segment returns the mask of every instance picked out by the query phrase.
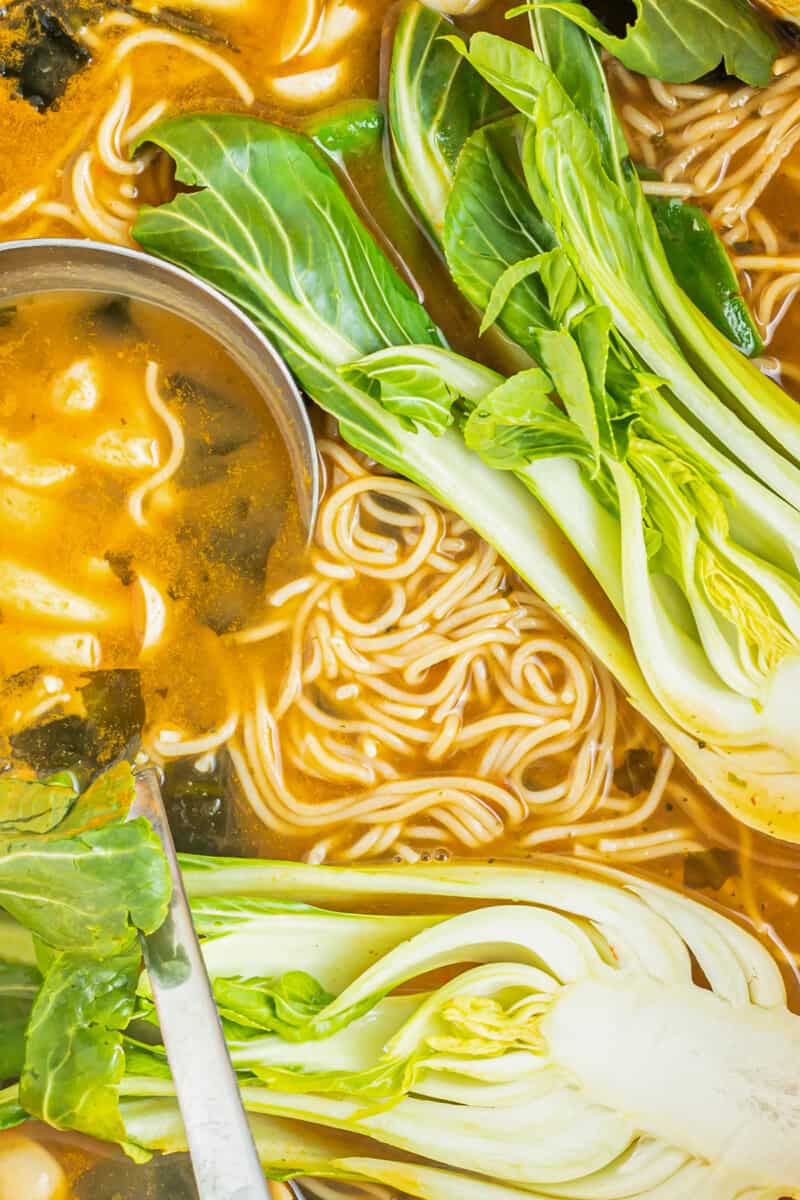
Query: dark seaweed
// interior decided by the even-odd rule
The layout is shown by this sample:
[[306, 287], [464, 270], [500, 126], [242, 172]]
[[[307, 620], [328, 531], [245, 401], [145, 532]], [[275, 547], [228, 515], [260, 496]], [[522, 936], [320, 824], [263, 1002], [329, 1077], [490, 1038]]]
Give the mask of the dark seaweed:
[[172, 833], [178, 850], [187, 853], [227, 855], [235, 852], [234, 834], [231, 805], [229, 801], [229, 767], [226, 754], [219, 754], [214, 771], [201, 773], [195, 769], [193, 763], [185, 760], [169, 763], [165, 769], [162, 791]]
[[12, 736], [10, 742], [14, 755], [42, 774], [65, 770], [94, 770], [94, 754], [95, 746], [93, 733], [88, 722], [80, 716], [69, 715], [32, 726]]
[[17, 79], [19, 95], [42, 113], [48, 110], [62, 97], [71, 79], [91, 62], [91, 54], [77, 38], [80, 29], [97, 21], [107, 12], [116, 10], [133, 14], [142, 20], [208, 41], [227, 43], [225, 38], [205, 21], [186, 16], [167, 7], [155, 12], [140, 12], [136, 4], [120, 0], [12, 0], [4, 5], [0, 3], [0, 20], [11, 34], [0, 57], [0, 75]]
[[176, 479], [183, 487], [198, 487], [221, 478], [228, 472], [227, 456], [259, 436], [262, 427], [256, 416], [240, 405], [185, 375], [175, 374], [169, 380], [170, 391], [181, 405], [182, 420], [186, 441], [186, 452]]
[[282, 518], [279, 506], [269, 499], [239, 497], [234, 502], [235, 511], [230, 519], [226, 519], [221, 526], [208, 531], [203, 551], [207, 560], [227, 566], [244, 578], [256, 582], [261, 581], [265, 575], [269, 554], [276, 538]]
[[109, 565], [116, 578], [126, 587], [131, 586], [137, 577], [132, 565], [133, 561], [132, 556], [129, 554], [107, 551], [104, 555], [104, 559]]
[[686, 887], [693, 889], [703, 889], [707, 888], [717, 891], [732, 877], [738, 875], [740, 871], [738, 855], [735, 850], [714, 848], [688, 854], [684, 862], [683, 880]]
[[17, 314], [17, 307], [12, 305], [0, 308], [0, 328], [9, 327], [15, 321]]
[[115, 760], [130, 756], [136, 752], [145, 718], [145, 709], [138, 672], [129, 670], [97, 671], [80, 691], [87, 716], [73, 715], [61, 716], [27, 728], [12, 736], [10, 742], [14, 755], [43, 775], [62, 770], [73, 770], [91, 776]]
[[0, 61], [0, 74], [18, 79], [18, 94], [40, 111], [46, 110], [62, 96], [70, 80], [92, 60], [89, 51], [72, 35], [80, 26], [83, 14], [81, 5], [71, 5], [70, 20], [59, 11], [64, 5], [31, 2], [10, 5], [5, 9], [7, 26], [11, 33]]
[[91, 61], [91, 56], [87, 50], [71, 37], [58, 20], [42, 13], [39, 18], [41, 31], [40, 38], [25, 51], [19, 73], [19, 94], [41, 112], [50, 107], [63, 95], [70, 80]]
[[643, 748], [632, 748], [626, 754], [621, 764], [614, 772], [614, 783], [617, 789], [631, 796], [635, 796], [652, 787], [656, 772], [656, 766], [652, 752]]
[[98, 1163], [80, 1177], [72, 1189], [77, 1200], [155, 1200], [159, 1198], [171, 1200], [197, 1200], [197, 1192], [188, 1156], [184, 1155], [157, 1156], [152, 1162], [137, 1165], [134, 1170], [129, 1162], [117, 1160], [106, 1160]]
[[80, 692], [87, 713], [87, 717], [95, 732], [97, 755], [101, 766], [118, 758], [131, 757], [136, 751], [145, 718], [145, 705], [141, 690], [139, 673], [134, 670], [95, 671], [88, 683]]
[[86, 314], [86, 322], [90, 329], [103, 335], [116, 337], [128, 334], [133, 330], [134, 324], [131, 313], [131, 298], [119, 296], [104, 300]]

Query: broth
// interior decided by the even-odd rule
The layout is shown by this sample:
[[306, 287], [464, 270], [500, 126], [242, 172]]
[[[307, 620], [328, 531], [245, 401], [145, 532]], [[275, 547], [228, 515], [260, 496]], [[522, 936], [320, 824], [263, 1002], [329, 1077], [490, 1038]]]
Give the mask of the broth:
[[[143, 705], [142, 750], [167, 767], [166, 792], [180, 849], [327, 860], [444, 858], [468, 854], [495, 862], [551, 853], [653, 874], [732, 913], [769, 944], [786, 977], [792, 1008], [800, 1013], [800, 851], [745, 829], [704, 794], [622, 697], [610, 677], [468, 529], [410, 486], [394, 487], [319, 421], [327, 478], [323, 515], [314, 546], [306, 555], [285, 451], [259, 396], [201, 331], [161, 312], [104, 297], [59, 297], [22, 303], [0, 321], [0, 437], [26, 447], [32, 462], [75, 468], [51, 489], [0, 478], [0, 557], [55, 582], [108, 616], [91, 630], [17, 611], [0, 589], [0, 759], [12, 757], [19, 733], [87, 716], [87, 687], [97, 672], [136, 673]], [[113, 11], [76, 38], [91, 57], [44, 113], [14, 95], [15, 82], [0, 80], [0, 237], [86, 235], [128, 245], [138, 206], [174, 194], [170, 165], [150, 150], [130, 165], [127, 154], [142, 129], [164, 113], [226, 109], [300, 125], [339, 100], [378, 96], [385, 0], [291, 0], [284, 6], [253, 2], [202, 19], [201, 39]], [[493, 363], [493, 343], [478, 337], [476, 315], [447, 280], [437, 254], [394, 188], [378, 141], [346, 167], [349, 192], [399, 268], [417, 287], [454, 348]], [[726, 228], [768, 343], [764, 365], [800, 396], [796, 280], [780, 263], [756, 271], [747, 265], [752, 234], [775, 259], [796, 253], [793, 223], [796, 151], [759, 196], [752, 229]], [[661, 90], [611, 67], [618, 104], [635, 154], [658, 170], [685, 148], [664, 124], [677, 112], [731, 91], [725, 84]], [[96, 1164], [90, 1152], [42, 1135], [68, 1169], [76, 1200], [109, 1200], [125, 1164]], [[159, 394], [187, 440], [188, 451], [170, 480], [131, 508], [131, 494], [171, 455], [167, 427], [147, 397], [148, 363], [157, 362]], [[475, 562], [484, 573], [425, 624], [404, 619]], [[169, 601], [164, 634], [146, 647], [148, 594], [141, 579]], [[171, 1194], [173, 1175], [156, 1165], [143, 1177], [128, 1173], [135, 1195]], [[142, 457], [139, 472], [114, 466], [124, 431]], [[508, 33], [499, 4], [471, 24]], [[412, 663], [424, 636], [433, 655], [426, 671], [415, 674]], [[242, 442], [221, 454], [218, 437], [241, 428]], [[777, 306], [766, 307], [766, 287], [783, 278]], [[680, 190], [693, 169], [691, 156], [672, 181]], [[369, 565], [377, 546], [384, 555], [384, 572]], [[364, 491], [356, 504], [344, 494], [354, 483]], [[103, 401], [88, 408], [94, 378]], [[531, 660], [515, 676], [514, 654]], [[427, 544], [413, 571], [402, 568]]]
[[112, 725], [126, 714], [91, 709], [98, 687], [124, 693], [127, 711], [144, 705], [144, 743], [171, 759], [175, 743], [201, 741], [231, 717], [234, 665], [221, 637], [260, 614], [269, 559], [287, 562], [299, 552], [304, 541], [286, 448], [261, 396], [217, 344], [196, 327], [161, 310], [107, 296], [74, 294], [24, 300], [6, 311], [0, 334], [4, 382], [0, 444], [0, 604], [1, 732], [6, 752], [40, 767], [36, 752], [54, 754], [62, 766], [71, 766], [69, 739], [83, 717]]

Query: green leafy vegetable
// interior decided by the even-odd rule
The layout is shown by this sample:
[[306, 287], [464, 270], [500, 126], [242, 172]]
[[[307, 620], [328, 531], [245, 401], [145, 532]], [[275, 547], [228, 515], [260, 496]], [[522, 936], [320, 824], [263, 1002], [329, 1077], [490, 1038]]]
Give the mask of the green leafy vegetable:
[[306, 131], [320, 148], [335, 158], [345, 161], [375, 149], [380, 143], [384, 126], [383, 112], [375, 101], [355, 100], [345, 102], [315, 115], [307, 124]]
[[[118, 1104], [118, 1086], [124, 1073], [123, 1033], [134, 1014], [141, 959], [137, 931], [151, 932], [161, 926], [170, 897], [169, 871], [156, 834], [145, 819], [126, 821], [134, 794], [134, 779], [127, 762], [108, 769], [81, 795], [62, 781], [20, 788], [23, 781], [4, 780], [12, 815], [0, 854], [0, 904], [17, 925], [4, 915], [0, 927], [4, 957], [10, 960], [0, 964], [0, 1078], [19, 1076], [19, 1093], [0, 1105], [0, 1124], [14, 1125], [22, 1112], [53, 1124], [127, 1143]], [[39, 970], [32, 965], [32, 934], [35, 939]]]
[[[530, 119], [520, 153], [528, 194], [522, 206], [507, 184], [519, 178], [506, 155], [502, 171], [492, 166], [491, 129], [472, 136], [459, 163], [444, 229], [448, 264], [465, 292], [485, 309], [484, 324], [497, 318], [546, 368], [580, 437], [571, 439], [556, 411], [538, 405], [525, 412], [523, 374], [502, 428], [491, 422], [491, 398], [470, 416], [465, 433], [490, 464], [519, 470], [568, 535], [625, 618], [641, 666], [658, 699], [683, 727], [718, 745], [752, 744], [765, 737], [775, 746], [796, 744], [780, 716], [781, 675], [791, 679], [800, 655], [800, 591], [794, 560], [800, 544], [797, 516], [717, 449], [714, 440], [728, 431], [726, 446], [741, 450], [743, 461], [792, 501], [799, 481], [793, 465], [752, 434], [694, 373], [675, 341], [651, 280], [624, 162], [615, 160], [616, 127], [601, 110], [587, 124], [542, 61], [528, 50], [480, 33], [470, 42], [469, 60]], [[613, 554], [599, 560], [597, 531], [584, 521], [588, 495], [578, 500], [563, 471], [558, 491], [536, 462], [549, 455], [569, 456], [584, 468], [575, 481], [616, 519], [603, 532]], [[509, 229], [519, 232], [519, 215], [546, 223], [559, 249], [529, 256], [517, 238], [517, 261], [508, 263]], [[569, 280], [565, 300], [551, 283], [532, 296], [521, 291], [546, 263], [559, 263], [560, 287]], [[476, 235], [463, 233], [465, 198], [479, 197], [481, 253], [472, 253]], [[681, 401], [691, 394], [691, 416], [707, 423], [707, 438], [673, 405], [668, 386]], [[765, 722], [748, 707], [748, 698], [770, 710]], [[572, 78], [559, 40], [552, 56]], [[583, 93], [582, 103], [597, 102], [597, 89]], [[661, 575], [681, 589], [664, 591]], [[578, 311], [564, 327], [569, 304]], [[452, 211], [456, 236], [447, 236]], [[560, 357], [550, 361], [554, 343]]]
[[772, 65], [778, 54], [778, 46], [746, 0], [634, 0], [637, 19], [622, 38], [612, 35], [583, 3], [556, 3], [551, 0], [535, 0], [534, 4], [512, 9], [511, 16], [538, 6], [559, 13], [588, 33], [632, 70], [670, 82], [688, 83], [712, 71], [723, 61], [727, 72], [754, 86], [764, 86], [769, 82]]
[[483, 121], [497, 115], [505, 104], [462, 60], [443, 37], [454, 29], [451, 23], [424, 5], [408, 2], [401, 9], [395, 32], [388, 101], [396, 161], [402, 179], [436, 236], [440, 236], [452, 176], [458, 156], [469, 134]]
[[740, 351], [750, 357], [763, 353], [764, 345], [748, 307], [742, 296], [733, 265], [704, 212], [695, 206], [674, 198], [649, 198], [660, 241], [675, 279], [689, 298]]
[[99, 778], [81, 798], [61, 824], [41, 834], [18, 835], [0, 851], [0, 905], [53, 949], [94, 956], [112, 955], [129, 945], [135, 928], [151, 931], [159, 926], [167, 909], [168, 885], [159, 840], [147, 822], [141, 819], [121, 825], [133, 797], [133, 779], [128, 764], [120, 764]]
[[21, 833], [36, 834], [50, 831], [62, 821], [71, 808], [78, 795], [74, 780], [68, 775], [56, 776], [45, 782], [23, 779], [7, 775], [0, 775], [0, 839]]
[[334, 998], [314, 978], [303, 971], [290, 971], [275, 980], [260, 978], [221, 978], [214, 981], [214, 993], [221, 1015], [230, 1021], [255, 1029], [278, 1034], [286, 1039], [302, 1038], [303, 1029]]
[[0, 962], [0, 1082], [18, 1076], [22, 1070], [25, 1033], [33, 1003], [41, 985], [41, 975], [35, 967], [17, 963]]
[[27, 1112], [59, 1128], [67, 1127], [112, 1141], [126, 1142], [125, 1131], [118, 1107], [118, 1085], [126, 1069], [121, 1035], [133, 1015], [140, 960], [137, 946], [125, 953], [100, 960], [72, 954], [59, 954], [48, 969], [42, 989], [34, 1005], [27, 1033], [25, 1063], [20, 1082], [20, 1101]]

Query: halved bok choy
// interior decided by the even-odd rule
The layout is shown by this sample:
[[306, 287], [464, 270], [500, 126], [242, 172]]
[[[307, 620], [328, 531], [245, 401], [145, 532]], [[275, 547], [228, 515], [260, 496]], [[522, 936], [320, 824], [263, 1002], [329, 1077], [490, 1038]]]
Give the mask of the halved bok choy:
[[[667, 889], [608, 869], [576, 874], [573, 863], [557, 860], [498, 868], [474, 864], [339, 868], [272, 862], [186, 858], [183, 864], [192, 909], [242, 1092], [267, 1175], [280, 1179], [303, 1174], [384, 1183], [428, 1200], [571, 1197], [575, 1200], [773, 1200], [800, 1195], [800, 1019], [789, 1012], [780, 970], [765, 947], [726, 916]], [[76, 1008], [57, 973], [46, 970], [19, 1056], [30, 1073], [42, 1064], [44, 1027], [60, 1054], [55, 1098], [72, 1100], [57, 1123], [121, 1142], [135, 1155], [186, 1148], [146, 975], [124, 992], [125, 1016], [118, 1023], [115, 1075], [102, 1074], [104, 1061], [80, 1056]], [[80, 978], [86, 1014], [103, 1014], [104, 963], [93, 959]], [[33, 1094], [24, 1082], [0, 1094], [0, 1115]], [[52, 1106], [26, 1110], [52, 1119]]]
[[[410, 478], [463, 516], [554, 609], [615, 674], [640, 711], [651, 720], [712, 793], [754, 823], [791, 836], [799, 803], [797, 763], [784, 751], [785, 731], [766, 726], [757, 706], [747, 699], [754, 734], [724, 738], [670, 714], [645, 678], [620, 615], [527, 484], [508, 471], [497, 470], [465, 443], [459, 392], [442, 379], [438, 361], [428, 370], [419, 367], [419, 355], [390, 380], [373, 378], [359, 365], [368, 355], [423, 346], [433, 353], [446, 350], [442, 335], [361, 224], [327, 162], [307, 139], [290, 131], [244, 117], [217, 114], [183, 117], [159, 123], [145, 135], [173, 157], [180, 179], [197, 189], [160, 208], [141, 211], [135, 237], [149, 250], [196, 272], [226, 292], [274, 339], [310, 397], [338, 418], [343, 438], [385, 466]], [[565, 462], [576, 510], [579, 506], [589, 527], [606, 518], [607, 509], [592, 502], [575, 463]], [[583, 364], [557, 328], [553, 339], [581, 371]], [[465, 376], [477, 371], [486, 382], [493, 374], [464, 360]], [[598, 547], [612, 559], [612, 538], [598, 535]], [[786, 541], [779, 528], [772, 541], [780, 549]]]
[[[730, 269], [708, 226], [700, 227], [700, 246], [726, 300], [728, 325], [719, 310], [702, 315], [674, 281], [651, 213], [629, 160], [596, 51], [584, 34], [546, 6], [535, 6], [532, 21], [539, 54], [489, 35], [476, 35], [468, 52], [451, 25], [412, 3], [403, 8], [397, 27], [390, 93], [390, 124], [405, 184], [419, 208], [432, 193], [423, 180], [403, 169], [403, 146], [430, 137], [423, 99], [435, 80], [422, 67], [411, 77], [406, 67], [433, 44], [475, 64], [485, 81], [521, 110], [519, 116], [484, 122], [464, 138], [458, 158], [437, 163], [437, 196], [447, 196], [443, 212], [421, 213], [431, 229], [438, 226], [450, 273], [466, 297], [484, 314], [483, 330], [495, 322], [543, 368], [494, 382], [493, 392], [475, 375], [468, 397], [459, 387], [463, 361], [448, 383], [461, 398], [466, 442], [494, 466], [517, 471], [566, 533], [626, 623], [640, 667], [658, 700], [679, 726], [717, 747], [738, 747], [736, 776], [797, 770], [800, 718], [791, 699], [800, 670], [797, 467], [732, 412], [722, 386], [706, 428], [680, 400], [680, 387], [690, 377], [697, 410], [709, 393], [675, 340], [666, 313], [695, 330], [695, 342], [713, 359], [718, 340], [757, 400], [766, 388], [771, 409], [750, 405], [776, 433], [783, 416], [797, 438], [800, 424], [795, 404], [745, 360], [720, 328], [748, 349], [753, 343], [741, 296], [730, 291]], [[402, 352], [382, 352], [365, 368], [377, 378], [398, 369]], [[670, 348], [670, 367], [652, 353], [656, 325]], [[729, 450], [737, 437], [753, 451], [749, 470]], [[562, 158], [558, 167], [539, 163], [540, 139]], [[644, 242], [660, 265], [660, 281], [649, 275]], [[639, 332], [635, 338], [617, 311], [627, 293], [626, 313]], [[763, 453], [778, 474], [756, 470], [755, 461]], [[671, 215], [676, 244], [689, 227]], [[779, 476], [789, 481], [788, 500], [775, 493]], [[604, 270], [607, 292], [596, 284]], [[721, 437], [730, 422], [736, 436]]]

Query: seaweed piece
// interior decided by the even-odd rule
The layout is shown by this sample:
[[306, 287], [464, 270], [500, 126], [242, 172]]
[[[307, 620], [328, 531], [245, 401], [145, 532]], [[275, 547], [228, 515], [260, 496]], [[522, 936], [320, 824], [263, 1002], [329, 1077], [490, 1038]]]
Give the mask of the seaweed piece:
[[145, 717], [145, 708], [138, 671], [128, 669], [95, 672], [81, 692], [88, 719], [94, 730], [96, 757], [99, 764], [104, 765], [118, 758], [131, 757], [137, 748]]
[[734, 850], [713, 848], [688, 854], [684, 862], [683, 881], [685, 886], [692, 889], [703, 889], [707, 888], [717, 891], [732, 877], [738, 875], [740, 871], [738, 853]]
[[136, 4], [121, 0], [12, 0], [7, 5], [0, 4], [0, 25], [4, 23], [3, 40], [0, 50], [0, 75], [18, 79], [18, 94], [39, 111], [44, 112], [56, 103], [63, 95], [71, 79], [93, 60], [90, 52], [79, 39], [80, 30], [95, 23], [109, 11], [122, 11], [144, 22], [172, 29], [184, 35], [227, 45], [229, 41], [211, 25], [200, 19], [190, 17], [167, 7], [155, 12], [141, 11]]
[[31, 726], [11, 736], [9, 740], [14, 754], [41, 774], [64, 770], [92, 769], [95, 745], [92, 729], [85, 719], [76, 715], [68, 715]]
[[643, 748], [631, 748], [626, 754], [621, 764], [614, 772], [614, 783], [617, 789], [631, 796], [635, 796], [652, 787], [656, 773], [656, 766], [652, 752]]
[[218, 753], [214, 769], [209, 772], [199, 772], [193, 762], [182, 760], [169, 763], [165, 766], [162, 792], [171, 830], [178, 850], [187, 853], [225, 855], [234, 852], [231, 805], [229, 795], [227, 756]]
[[19, 90], [21, 97], [41, 111], [45, 110], [63, 95], [71, 78], [92, 60], [87, 48], [80, 45], [66, 30], [57, 19], [43, 13], [39, 17], [42, 33], [40, 39], [25, 52], [19, 74]]
[[221, 479], [228, 471], [226, 457], [260, 435], [262, 427], [257, 417], [241, 405], [183, 374], [176, 374], [169, 378], [170, 393], [180, 402], [186, 445], [184, 458], [176, 477], [183, 487], [196, 487]]
[[18, 310], [16, 306], [12, 305], [0, 308], [0, 328], [8, 327], [13, 324], [16, 318]]
[[117, 759], [131, 756], [136, 750], [145, 718], [145, 709], [138, 672], [132, 670], [96, 671], [81, 691], [86, 717], [72, 714], [55, 718], [29, 727], [11, 736], [10, 742], [14, 755], [41, 774], [64, 770], [73, 770], [90, 776]]
[[203, 544], [204, 558], [211, 563], [229, 567], [244, 579], [259, 583], [264, 577], [270, 552], [278, 534], [283, 515], [283, 505], [273, 497], [241, 497], [234, 500], [230, 511], [224, 515], [220, 523], [206, 532]]
[[132, 565], [134, 559], [130, 554], [107, 551], [103, 556], [105, 560], [118, 580], [126, 587], [131, 586], [137, 577]]
[[157, 1156], [150, 1162], [134, 1166], [129, 1162], [119, 1159], [100, 1161], [83, 1174], [72, 1187], [76, 1200], [155, 1200], [167, 1198], [171, 1200], [197, 1200], [197, 1192], [188, 1155]]
[[134, 327], [131, 311], [131, 302], [129, 297], [118, 296], [103, 300], [86, 314], [86, 321], [90, 328], [104, 335], [117, 337], [131, 332]]

